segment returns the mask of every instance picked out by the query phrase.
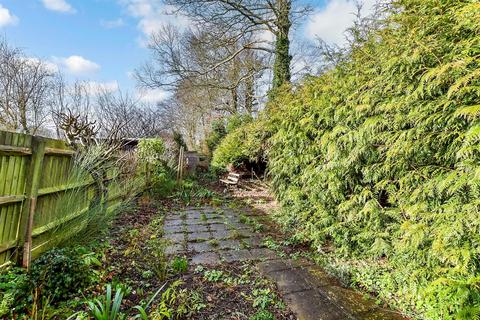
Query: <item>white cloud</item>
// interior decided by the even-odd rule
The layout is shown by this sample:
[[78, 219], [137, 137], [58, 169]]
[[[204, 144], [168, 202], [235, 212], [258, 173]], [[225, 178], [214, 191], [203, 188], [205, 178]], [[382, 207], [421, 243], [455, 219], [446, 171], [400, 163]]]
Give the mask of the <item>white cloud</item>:
[[74, 75], [83, 75], [95, 73], [97, 71], [101, 68], [98, 64], [87, 59], [81, 56], [75, 55], [65, 58], [59, 58], [55, 57], [53, 58], [56, 63], [64, 67], [70, 73]]
[[75, 13], [76, 11], [69, 3], [64, 0], [42, 0], [42, 2], [45, 8], [49, 10], [56, 11], [64, 13]]
[[59, 69], [58, 65], [52, 62], [44, 60], [41, 60], [35, 57], [29, 57], [24, 59], [28, 62], [30, 62], [33, 64], [37, 64], [40, 62], [42, 63], [46, 70], [47, 70], [52, 73], [55, 73], [59, 71]]
[[150, 89], [148, 90], [140, 90], [136, 92], [137, 97], [141, 102], [148, 103], [152, 103], [152, 104], [160, 102], [168, 98], [169, 94], [167, 91], [160, 89]]
[[272, 43], [275, 41], [275, 37], [274, 35], [271, 31], [267, 30], [260, 31], [257, 35], [258, 40], [263, 41], [270, 43]]
[[146, 37], [147, 36], [156, 31], [167, 24], [172, 24], [179, 28], [184, 28], [189, 26], [190, 22], [188, 18], [175, 13], [175, 8], [164, 4], [162, 0], [120, 0], [120, 3], [124, 5], [130, 15], [139, 20], [138, 27]]
[[111, 92], [109, 93], [115, 92], [119, 90], [119, 85], [117, 81], [104, 82], [88, 81], [89, 82], [85, 82], [86, 87], [89, 95], [94, 96], [100, 93], [105, 92]]
[[[305, 30], [307, 38], [314, 39], [318, 37], [331, 44], [341, 45], [345, 43], [345, 34], [346, 29], [352, 26], [355, 18], [354, 14], [356, 11], [356, 1], [352, 0], [329, 0], [325, 7], [316, 10], [307, 23]], [[362, 15], [371, 13], [376, 2], [376, 0], [363, 0]]]
[[125, 23], [122, 18], [117, 18], [119, 19], [109, 20], [102, 20], [100, 23], [102, 27], [109, 29], [117, 28], [121, 27], [125, 25]]
[[19, 19], [8, 10], [8, 9], [4, 7], [0, 4], [0, 28], [6, 26], [11, 25], [15, 25], [18, 23]]

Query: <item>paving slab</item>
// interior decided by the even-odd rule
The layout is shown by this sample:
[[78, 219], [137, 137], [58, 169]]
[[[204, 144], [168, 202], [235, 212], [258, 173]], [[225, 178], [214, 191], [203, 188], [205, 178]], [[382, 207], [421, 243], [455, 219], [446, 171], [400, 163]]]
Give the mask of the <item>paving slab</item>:
[[202, 212], [196, 211], [190, 211], [186, 213], [187, 217], [187, 219], [201, 219], [203, 214]]
[[299, 272], [295, 269], [285, 269], [287, 270], [274, 271], [266, 274], [266, 276], [275, 281], [280, 291], [285, 294], [304, 291], [313, 289], [313, 286], [305, 280]]
[[230, 237], [231, 233], [227, 230], [214, 230], [210, 233], [212, 233], [212, 237], [216, 239], [225, 239]]
[[210, 231], [226, 231], [228, 230], [226, 225], [223, 223], [214, 223], [212, 224], [208, 224]]
[[202, 225], [207, 224], [207, 222], [201, 219], [186, 219], [184, 222], [185, 225]]
[[248, 250], [244, 249], [239, 249], [241, 250], [227, 250], [219, 251], [221, 257], [224, 261], [228, 263], [229, 262], [243, 261], [252, 260], [253, 258], [251, 254]]
[[175, 226], [182, 225], [184, 224], [184, 220], [182, 219], [175, 219], [171, 220], [166, 220], [164, 223], [164, 227], [169, 226]]
[[184, 253], [185, 253], [185, 249], [183, 245], [176, 243], [178, 244], [173, 244], [166, 247], [165, 252], [165, 253], [167, 256], [176, 255], [180, 255]]
[[172, 233], [170, 234], [163, 235], [165, 236], [163, 237], [173, 243], [181, 243], [185, 241], [185, 234], [183, 233]]
[[327, 299], [319, 295], [313, 290], [306, 290], [308, 291], [297, 292], [284, 295], [285, 301], [291, 309], [296, 315], [299, 320], [340, 320], [355, 319], [350, 316], [339, 309]]
[[242, 248], [241, 243], [239, 240], [234, 240], [228, 239], [230, 240], [219, 240], [218, 247], [220, 249], [232, 249], [239, 250]]
[[182, 233], [184, 228], [183, 225], [164, 225], [164, 226], [163, 230], [165, 234], [174, 233]]
[[283, 260], [272, 260], [268, 261], [260, 262], [257, 265], [257, 266], [261, 273], [267, 274], [272, 272], [286, 270], [292, 268]]
[[251, 247], [261, 247], [263, 243], [263, 241], [259, 236], [255, 235], [255, 236], [244, 239], [245, 242]]
[[185, 227], [186, 232], [191, 233], [197, 232], [195, 233], [204, 232], [208, 232], [209, 230], [208, 225], [204, 224], [195, 224], [191, 225], [186, 225], [186, 229]]
[[218, 248], [214, 246], [207, 241], [203, 242], [201, 242], [193, 243], [189, 242], [187, 245], [187, 250], [192, 252], [199, 253], [210, 252], [218, 250], [216, 249]]
[[213, 252], [207, 252], [205, 253], [200, 253], [195, 255], [191, 257], [191, 264], [194, 265], [219, 265], [221, 262], [220, 257], [217, 253]]
[[336, 286], [325, 287], [317, 288], [317, 292], [326, 297], [346, 313], [350, 314], [353, 316], [364, 314], [371, 312], [377, 307], [373, 301], [367, 300], [359, 293], [342, 287]]
[[206, 218], [210, 220], [213, 219], [221, 219], [222, 217], [219, 213], [213, 212], [211, 213], [205, 213]]
[[188, 240], [189, 242], [193, 241], [197, 242], [206, 241], [212, 239], [212, 236], [210, 232], [195, 232], [193, 233], [189, 233], [188, 236]]
[[264, 260], [268, 260], [277, 259], [278, 257], [276, 253], [272, 250], [265, 248], [252, 248], [254, 249], [250, 249], [250, 253], [251, 253], [254, 260], [259, 260], [263, 261]]

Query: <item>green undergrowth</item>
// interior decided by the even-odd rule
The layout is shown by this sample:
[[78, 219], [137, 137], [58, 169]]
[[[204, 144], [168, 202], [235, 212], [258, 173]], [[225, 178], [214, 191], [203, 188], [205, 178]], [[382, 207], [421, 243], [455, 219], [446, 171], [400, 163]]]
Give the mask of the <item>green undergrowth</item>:
[[77, 308], [82, 305], [80, 297], [98, 284], [104, 274], [102, 267], [103, 253], [99, 250], [93, 252], [92, 247], [100, 248], [99, 244], [92, 244], [93, 247], [77, 246], [66, 248], [58, 248], [50, 250], [33, 262], [31, 268], [27, 273], [26, 269], [11, 267], [0, 271], [0, 318], [17, 319], [49, 319], [68, 316]]
[[[201, 281], [207, 283], [206, 288], [212, 284], [219, 289], [219, 296], [222, 296], [221, 291], [238, 291], [237, 295], [246, 302], [250, 306], [245, 310], [239, 310], [238, 315], [250, 320], [273, 320], [277, 318], [273, 314], [280, 314], [288, 313], [286, 306], [277, 293], [274, 285], [270, 280], [256, 275], [258, 272], [253, 265], [245, 263], [244, 265], [228, 270], [225, 268], [217, 269], [213, 269], [202, 266], [197, 266], [194, 274], [201, 277]], [[218, 310], [213, 310], [215, 315]]]

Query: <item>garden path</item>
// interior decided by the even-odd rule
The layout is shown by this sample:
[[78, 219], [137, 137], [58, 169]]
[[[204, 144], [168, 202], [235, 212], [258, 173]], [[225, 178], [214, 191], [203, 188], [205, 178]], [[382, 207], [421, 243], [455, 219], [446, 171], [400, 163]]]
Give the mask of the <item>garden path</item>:
[[188, 256], [191, 265], [214, 266], [228, 266], [230, 262], [247, 261], [253, 262], [261, 273], [275, 282], [286, 303], [299, 319], [306, 320], [381, 319], [406, 319], [397, 313], [382, 308], [375, 304], [373, 300], [365, 298], [363, 294], [353, 290], [345, 288], [335, 279], [329, 276], [320, 268], [304, 258], [291, 259], [273, 246], [266, 244], [265, 237], [274, 232], [278, 232], [275, 226], [269, 221], [269, 217], [250, 207], [236, 207], [224, 205], [219, 207], [206, 206], [198, 207], [187, 207], [179, 211], [171, 212], [166, 215], [164, 223], [164, 237], [170, 241], [165, 253], [171, 256], [178, 255]]

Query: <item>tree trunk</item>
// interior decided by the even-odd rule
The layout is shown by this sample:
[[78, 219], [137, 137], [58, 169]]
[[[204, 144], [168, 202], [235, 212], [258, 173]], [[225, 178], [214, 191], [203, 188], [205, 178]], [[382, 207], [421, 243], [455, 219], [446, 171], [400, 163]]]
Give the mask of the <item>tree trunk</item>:
[[248, 113], [249, 115], [253, 115], [254, 101], [254, 93], [255, 95], [254, 88], [254, 78], [253, 76], [246, 79], [245, 86], [246, 86], [245, 91], [245, 109]]
[[237, 114], [238, 112], [238, 94], [237, 87], [231, 89], [231, 96], [232, 100], [231, 113], [233, 114]]
[[275, 48], [275, 59], [273, 73], [273, 90], [281, 86], [285, 83], [289, 83], [291, 79], [290, 66], [292, 58], [290, 54], [290, 47], [289, 32], [292, 24], [290, 20], [291, 0], [277, 0], [277, 23], [276, 21], [277, 28]]
[[28, 126], [27, 117], [27, 108], [25, 99], [22, 97], [21, 97], [19, 102], [19, 106], [20, 122], [22, 128], [22, 132], [28, 134], [30, 133]]

